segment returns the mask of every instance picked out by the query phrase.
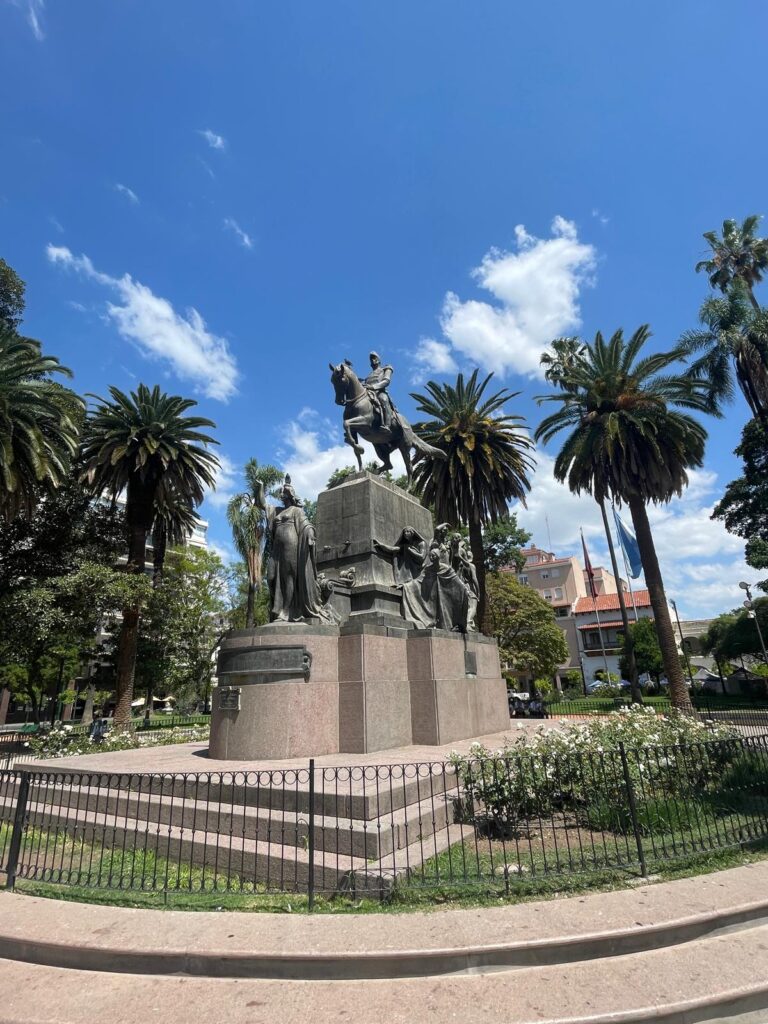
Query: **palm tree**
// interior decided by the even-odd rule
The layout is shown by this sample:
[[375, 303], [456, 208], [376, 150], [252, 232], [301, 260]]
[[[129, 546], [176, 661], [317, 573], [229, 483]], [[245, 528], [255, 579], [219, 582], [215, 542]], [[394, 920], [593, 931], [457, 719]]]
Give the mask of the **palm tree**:
[[271, 489], [282, 480], [282, 474], [275, 466], [268, 464], [259, 467], [256, 459], [252, 458], [245, 464], [246, 491], [236, 495], [228, 502], [227, 517], [230, 524], [236, 549], [246, 564], [248, 580], [246, 619], [246, 629], [254, 626], [254, 602], [256, 592], [262, 584], [263, 572], [264, 542], [267, 522], [265, 511], [256, 501], [262, 485], [265, 490]]
[[538, 397], [539, 403], [550, 401], [560, 403], [560, 409], [540, 422], [535, 438], [547, 443], [564, 429], [570, 431], [555, 461], [555, 477], [575, 493], [588, 492], [601, 504], [607, 499], [626, 503], [630, 509], [652, 607], [665, 669], [675, 707], [687, 710], [691, 706], [680, 662], [646, 506], [648, 502], [667, 502], [688, 483], [687, 469], [702, 465], [706, 436], [704, 427], [684, 410], [710, 411], [704, 384], [693, 376], [667, 372], [679, 358], [678, 350], [638, 357], [651, 332], [643, 325], [626, 342], [620, 329], [606, 342], [599, 331], [563, 378], [556, 393]]
[[705, 271], [708, 275], [711, 286], [727, 294], [735, 285], [744, 289], [754, 309], [760, 308], [753, 291], [755, 285], [760, 282], [768, 266], [768, 239], [757, 238], [755, 233], [761, 219], [760, 215], [753, 215], [746, 218], [740, 226], [735, 220], [728, 219], [723, 222], [721, 238], [716, 231], [705, 232], [703, 236], [712, 249], [711, 257], [696, 264], [696, 271]]
[[[209, 419], [182, 415], [197, 403], [191, 400], [162, 393], [157, 385], [151, 389], [142, 384], [128, 396], [116, 388], [110, 388], [111, 401], [97, 398], [97, 405], [87, 418], [82, 446], [83, 480], [96, 495], [108, 494], [115, 498], [125, 490], [128, 537], [128, 571], [137, 574], [144, 573], [147, 539], [160, 508], [180, 498], [191, 508], [203, 501], [205, 487], [213, 486], [218, 460], [206, 447], [217, 442], [200, 432], [200, 428], [216, 426]], [[129, 721], [134, 678], [140, 608], [136, 602], [124, 607], [117, 656], [117, 689], [116, 724], [125, 725]]]
[[166, 492], [158, 496], [155, 506], [155, 515], [151, 529], [153, 560], [153, 587], [158, 587], [162, 579], [167, 548], [182, 545], [188, 540], [200, 521], [187, 497], [177, 492], [175, 488], [169, 488]]
[[742, 287], [728, 290], [724, 298], [712, 297], [703, 303], [699, 316], [703, 328], [685, 332], [680, 341], [681, 354], [686, 356], [699, 353], [689, 370], [707, 383], [708, 394], [713, 407], [717, 410], [723, 402], [732, 401], [734, 394], [734, 376], [746, 399], [752, 413], [768, 427], [768, 314], [758, 306], [757, 313], [749, 307]]
[[61, 485], [67, 476], [72, 458], [76, 450], [85, 405], [74, 392], [51, 379], [52, 374], [72, 375], [55, 357], [43, 355], [39, 343], [19, 336], [0, 322], [0, 518], [8, 520], [19, 514], [29, 516], [42, 494]]
[[535, 465], [529, 453], [534, 447], [528, 436], [519, 429], [525, 418], [502, 413], [503, 406], [518, 395], [504, 389], [486, 398], [484, 393], [493, 376], [491, 372], [479, 385], [477, 368], [466, 382], [460, 372], [454, 386], [429, 382], [425, 385], [427, 394], [411, 394], [419, 409], [432, 418], [414, 428], [431, 445], [446, 453], [447, 458], [439, 460], [423, 454], [418, 454], [413, 477], [414, 489], [425, 505], [434, 507], [436, 519], [454, 525], [468, 525], [470, 545], [477, 573], [479, 590], [478, 623], [484, 629], [486, 614], [486, 587], [482, 527], [500, 521], [508, 515], [510, 500], [524, 501], [531, 484], [528, 475]]

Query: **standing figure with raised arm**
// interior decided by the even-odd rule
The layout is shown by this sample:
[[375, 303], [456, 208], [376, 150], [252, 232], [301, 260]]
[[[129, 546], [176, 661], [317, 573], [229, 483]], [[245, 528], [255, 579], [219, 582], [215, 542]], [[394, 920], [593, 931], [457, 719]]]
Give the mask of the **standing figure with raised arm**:
[[257, 504], [265, 510], [268, 522], [269, 552], [268, 582], [270, 594], [270, 621], [295, 622], [318, 620], [325, 622], [337, 622], [337, 617], [329, 605], [324, 604], [317, 572], [315, 530], [306, 517], [301, 500], [291, 485], [290, 476], [286, 475], [281, 494], [282, 506], [267, 505], [262, 482], [256, 496]]

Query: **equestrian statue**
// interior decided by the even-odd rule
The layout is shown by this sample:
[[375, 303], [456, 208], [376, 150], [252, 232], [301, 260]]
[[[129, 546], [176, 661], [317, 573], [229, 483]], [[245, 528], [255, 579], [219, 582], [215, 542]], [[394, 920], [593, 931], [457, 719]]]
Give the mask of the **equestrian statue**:
[[445, 453], [427, 443], [416, 434], [404, 416], [397, 411], [387, 391], [394, 371], [391, 365], [382, 366], [378, 353], [370, 352], [371, 373], [361, 381], [357, 376], [349, 359], [336, 366], [329, 363], [336, 404], [344, 407], [343, 419], [345, 443], [351, 446], [356, 456], [359, 470], [363, 469], [362, 456], [364, 449], [358, 442], [359, 438], [372, 444], [382, 464], [378, 468], [379, 474], [392, 469], [390, 455], [398, 449], [402, 456], [409, 482], [412, 476], [411, 449], [434, 458], [446, 459]]

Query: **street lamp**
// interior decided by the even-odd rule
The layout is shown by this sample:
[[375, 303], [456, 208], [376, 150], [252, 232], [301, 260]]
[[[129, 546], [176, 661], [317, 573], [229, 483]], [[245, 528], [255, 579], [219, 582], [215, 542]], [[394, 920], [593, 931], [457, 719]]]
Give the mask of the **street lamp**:
[[743, 603], [748, 612], [748, 617], [753, 619], [755, 623], [761, 647], [764, 662], [768, 665], [768, 654], [757, 614], [755, 610], [750, 587], [748, 583], [741, 581], [738, 586], [746, 592], [747, 598]]

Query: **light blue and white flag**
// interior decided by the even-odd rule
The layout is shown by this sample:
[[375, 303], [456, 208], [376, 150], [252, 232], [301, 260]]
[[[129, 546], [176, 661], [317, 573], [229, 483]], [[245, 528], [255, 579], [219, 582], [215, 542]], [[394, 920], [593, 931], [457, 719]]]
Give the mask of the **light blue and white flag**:
[[629, 567], [629, 574], [633, 579], [637, 579], [642, 573], [643, 569], [639, 549], [635, 535], [622, 521], [614, 508], [613, 510], [619, 539]]

